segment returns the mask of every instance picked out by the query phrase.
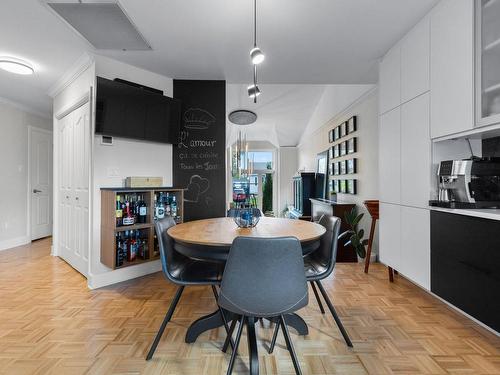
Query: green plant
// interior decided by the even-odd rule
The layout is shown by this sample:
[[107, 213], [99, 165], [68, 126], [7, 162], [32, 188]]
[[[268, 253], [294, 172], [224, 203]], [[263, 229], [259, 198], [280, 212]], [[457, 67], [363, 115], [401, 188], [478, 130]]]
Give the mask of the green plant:
[[364, 229], [357, 230], [357, 226], [362, 219], [364, 215], [363, 213], [357, 214], [355, 206], [351, 211], [345, 213], [345, 219], [350, 228], [351, 229], [341, 234], [339, 238], [343, 238], [347, 236], [350, 236], [348, 241], [345, 244], [345, 246], [352, 246], [356, 252], [359, 257], [363, 259], [366, 257], [366, 247], [368, 243], [368, 239], [364, 239]]
[[272, 203], [272, 197], [273, 185], [272, 174], [266, 174], [265, 177], [265, 181], [263, 187], [262, 209], [264, 213], [268, 212], [273, 210]]

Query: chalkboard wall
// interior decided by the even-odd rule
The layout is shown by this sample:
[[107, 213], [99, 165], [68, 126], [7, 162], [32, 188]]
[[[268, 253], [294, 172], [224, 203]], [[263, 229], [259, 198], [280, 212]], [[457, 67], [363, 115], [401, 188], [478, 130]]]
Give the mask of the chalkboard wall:
[[181, 127], [178, 144], [174, 146], [173, 157], [173, 182], [175, 187], [181, 187], [186, 189], [184, 195], [184, 217], [185, 221], [225, 216], [226, 207], [225, 160], [225, 81], [173, 80], [173, 97], [182, 100], [181, 121]]

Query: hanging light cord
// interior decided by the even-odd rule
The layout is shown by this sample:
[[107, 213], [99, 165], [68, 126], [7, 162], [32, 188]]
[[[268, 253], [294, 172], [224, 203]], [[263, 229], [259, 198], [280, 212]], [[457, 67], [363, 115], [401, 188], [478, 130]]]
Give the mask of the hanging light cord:
[[256, 0], [254, 0], [254, 47], [257, 47], [257, 42], [256, 44], [257, 36], [257, 27], [256, 23], [257, 15], [256, 16], [257, 9], [256, 4]]

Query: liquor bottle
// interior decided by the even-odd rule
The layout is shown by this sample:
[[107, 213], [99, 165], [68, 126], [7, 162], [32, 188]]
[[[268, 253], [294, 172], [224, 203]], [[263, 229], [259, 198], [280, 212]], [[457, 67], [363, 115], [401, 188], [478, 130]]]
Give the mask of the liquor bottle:
[[123, 265], [122, 248], [122, 244], [121, 233], [117, 233], [116, 236], [116, 267], [119, 267]]
[[177, 206], [176, 197], [174, 194], [172, 197], [172, 201], [170, 205], [171, 215], [174, 219], [175, 218], [177, 217]]
[[147, 219], [147, 207], [143, 197], [141, 197], [138, 207], [139, 207], [138, 212], [139, 210], [139, 223], [146, 223]]
[[130, 237], [128, 229], [127, 231], [123, 232], [122, 247], [122, 255], [123, 261], [127, 260], [130, 247]]
[[137, 194], [133, 196], [133, 206], [134, 220], [136, 223], [139, 222], [139, 197]]
[[130, 206], [130, 202], [129, 202], [128, 198], [126, 198], [125, 205], [125, 212], [124, 210], [122, 221], [123, 225], [133, 225], [135, 222], [134, 216]]
[[129, 243], [127, 255], [127, 261], [130, 262], [135, 261], [137, 253], [137, 246], [136, 239], [134, 235], [134, 231], [131, 231], [129, 235], [129, 239], [128, 241]]
[[166, 194], [164, 208], [165, 206], [165, 215], [167, 216], [171, 216], [171, 212], [170, 197], [168, 191]]
[[143, 242], [142, 238], [140, 236], [140, 232], [141, 231], [137, 230], [135, 236], [137, 252], [137, 257], [139, 257], [141, 259], [145, 259], [144, 249]]
[[120, 195], [116, 195], [116, 226], [118, 227], [122, 225], [122, 216], [123, 214], [121, 206]]
[[157, 205], [155, 209], [156, 211], [156, 217], [157, 219], [161, 219], [164, 218], [165, 214], [165, 210], [163, 202], [163, 193], [160, 193], [159, 198], [157, 201]]

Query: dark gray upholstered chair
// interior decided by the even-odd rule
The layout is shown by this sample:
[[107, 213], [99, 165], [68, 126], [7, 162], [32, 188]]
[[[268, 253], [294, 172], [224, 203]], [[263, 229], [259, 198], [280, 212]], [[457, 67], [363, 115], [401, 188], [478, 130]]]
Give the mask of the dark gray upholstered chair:
[[[224, 266], [223, 263], [206, 262], [189, 258], [181, 254], [174, 250], [174, 240], [167, 234], [167, 230], [176, 224], [172, 217], [166, 217], [155, 221], [155, 228], [158, 240], [163, 274], [171, 282], [179, 286], [146, 358], [147, 360], [151, 359], [161, 338], [167, 324], [170, 320], [180, 299], [185, 286], [188, 285], [211, 285], [214, 296], [217, 301], [218, 295], [215, 285], [220, 285]], [[224, 313], [219, 308], [227, 333], [229, 329]]]
[[[227, 217], [236, 217], [237, 214], [240, 209], [236, 208], [230, 208], [227, 212]], [[256, 207], [252, 208], [252, 214], [259, 217], [263, 216], [261, 210], [258, 208], [254, 208]]]
[[281, 325], [290, 354], [297, 374], [301, 372], [285, 321], [284, 314], [295, 312], [308, 304], [308, 292], [303, 263], [302, 249], [299, 241], [295, 237], [272, 238], [260, 238], [238, 237], [233, 242], [223, 275], [218, 302], [221, 307], [239, 316], [239, 318], [233, 320], [230, 330], [230, 336], [238, 320], [239, 322], [235, 343], [228, 368], [227, 374], [231, 374], [243, 327], [246, 323], [250, 358], [250, 373], [258, 373], [258, 360], [254, 321], [259, 318], [279, 317], [277, 325]]
[[327, 215], [322, 215], [318, 223], [326, 228], [326, 232], [321, 238], [320, 247], [316, 250], [304, 257], [305, 274], [312, 287], [316, 299], [322, 313], [325, 313], [324, 309], [317, 291], [315, 285], [316, 284], [322, 295], [348, 346], [352, 348], [352, 343], [325, 290], [321, 283], [322, 280], [330, 276], [335, 266], [341, 222], [340, 218]]

